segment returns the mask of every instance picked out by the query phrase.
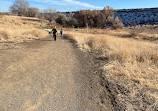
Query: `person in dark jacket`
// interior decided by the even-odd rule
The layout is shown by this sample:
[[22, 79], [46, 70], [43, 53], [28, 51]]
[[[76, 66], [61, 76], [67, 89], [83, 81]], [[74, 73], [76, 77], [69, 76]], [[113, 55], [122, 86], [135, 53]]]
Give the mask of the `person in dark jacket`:
[[63, 29], [61, 29], [60, 32], [61, 38], [63, 35]]
[[52, 30], [53, 34], [53, 37], [56, 42], [57, 33], [57, 30], [55, 26]]

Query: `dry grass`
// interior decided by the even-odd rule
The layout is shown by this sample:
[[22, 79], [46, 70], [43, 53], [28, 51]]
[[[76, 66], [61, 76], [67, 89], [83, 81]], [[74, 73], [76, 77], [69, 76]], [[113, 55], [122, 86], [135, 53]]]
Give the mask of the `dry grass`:
[[[140, 41], [130, 38], [123, 38], [117, 37], [115, 36], [121, 34], [125, 34], [127, 33], [123, 31], [123, 32], [111, 30], [100, 30], [99, 29], [96, 31], [100, 33], [96, 33], [94, 29], [93, 29], [88, 31], [91, 33], [87, 33], [87, 32], [83, 30], [71, 31], [67, 31], [65, 32], [68, 36], [71, 39], [75, 40], [80, 48], [83, 50], [94, 51], [98, 51], [98, 50], [102, 52], [102, 57], [105, 57], [109, 59], [108, 64], [105, 64], [103, 68], [106, 73], [106, 77], [107, 76], [113, 80], [115, 79], [113, 78], [121, 79], [120, 78], [120, 74], [126, 82], [126, 78], [134, 82], [139, 86], [144, 87], [153, 91], [158, 91], [158, 46], [156, 43], [147, 41]], [[156, 94], [156, 96], [154, 92], [155, 97], [156, 98], [158, 98], [158, 94]]]
[[1, 16], [0, 19], [0, 42], [6, 42], [10, 41], [15, 42], [19, 42], [30, 39], [35, 39], [42, 38], [47, 36], [47, 32], [43, 30], [39, 29], [43, 26], [41, 25], [45, 25], [46, 24], [41, 24], [39, 20], [35, 18], [20, 17], [16, 16]]
[[101, 34], [106, 34], [106, 35], [119, 37], [126, 38], [132, 38], [142, 40], [158, 41], [158, 26], [149, 26], [151, 27], [147, 26], [149, 27], [145, 26], [147, 27], [137, 27], [127, 28], [114, 30], [108, 29], [92, 29], [86, 30], [88, 29], [77, 29], [78, 32], [82, 32], [84, 33], [85, 31], [90, 34], [96, 34], [94, 35]]

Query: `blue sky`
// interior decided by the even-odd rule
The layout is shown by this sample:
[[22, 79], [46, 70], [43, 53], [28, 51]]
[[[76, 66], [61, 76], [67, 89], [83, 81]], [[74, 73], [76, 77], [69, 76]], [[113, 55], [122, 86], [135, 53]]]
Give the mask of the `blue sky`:
[[[103, 7], [110, 6], [115, 9], [122, 9], [139, 8], [147, 8], [158, 7], [158, 0], [28, 0], [30, 4], [30, 6], [39, 8], [41, 11], [45, 9], [46, 8], [54, 8], [58, 11], [74, 11], [84, 9], [91, 9], [89, 10], [98, 9], [102, 9]], [[5, 12], [9, 11], [9, 7], [13, 2], [15, 0], [0, 0], [0, 12]]]

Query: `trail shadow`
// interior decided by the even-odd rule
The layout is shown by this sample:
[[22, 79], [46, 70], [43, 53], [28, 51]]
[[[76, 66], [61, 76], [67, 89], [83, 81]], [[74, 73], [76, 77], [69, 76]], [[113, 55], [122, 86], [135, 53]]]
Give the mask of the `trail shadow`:
[[35, 41], [54, 41], [54, 38], [50, 35], [45, 38], [38, 39]]
[[52, 39], [39, 39], [36, 41], [55, 41]]

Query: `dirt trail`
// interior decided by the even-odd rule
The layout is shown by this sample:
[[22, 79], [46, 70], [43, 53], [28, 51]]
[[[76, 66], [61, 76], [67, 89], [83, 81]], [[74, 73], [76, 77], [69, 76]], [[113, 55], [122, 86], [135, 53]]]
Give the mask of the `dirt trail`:
[[97, 86], [98, 82], [97, 78], [93, 69], [94, 69], [90, 62], [88, 57], [77, 49], [73, 48], [72, 44], [67, 41], [60, 38], [55, 42], [50, 36], [46, 38], [41, 40], [36, 40], [29, 42], [21, 43], [12, 46], [14, 47], [0, 49], [0, 111], [105, 111], [105, 108], [99, 106], [100, 103], [99, 94], [96, 93], [100, 91]]

